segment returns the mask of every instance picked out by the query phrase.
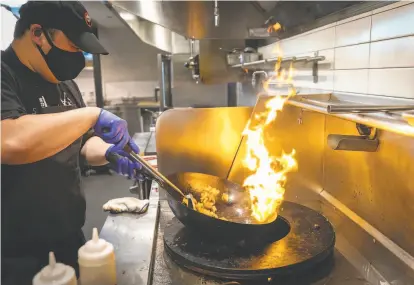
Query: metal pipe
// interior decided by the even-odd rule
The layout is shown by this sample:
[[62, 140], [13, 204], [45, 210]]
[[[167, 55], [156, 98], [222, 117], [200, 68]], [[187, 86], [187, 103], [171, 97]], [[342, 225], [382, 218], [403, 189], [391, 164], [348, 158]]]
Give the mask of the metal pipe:
[[[293, 62], [303, 62], [301, 61], [307, 62], [320, 61], [325, 60], [325, 56], [315, 56], [313, 57], [305, 56], [303, 57], [290, 57], [282, 58], [281, 61], [283, 63], [292, 61]], [[269, 63], [277, 62], [279, 59], [279, 57], [275, 57], [267, 59], [266, 59], [240, 64], [238, 64], [230, 66], [232, 68], [243, 68], [251, 66]]]
[[164, 111], [167, 109], [172, 108], [172, 70], [170, 57], [169, 55], [159, 54], [158, 57], [159, 72], [160, 94], [160, 111]]
[[193, 57], [194, 49], [194, 38], [191, 38], [190, 43], [190, 57]]
[[218, 0], [215, 0], [214, 12], [215, 26], [216, 27], [220, 26], [219, 25], [219, 17], [220, 19], [218, 4]]
[[395, 111], [399, 111], [414, 110], [414, 105], [328, 105], [327, 108], [327, 112], [331, 114], [348, 113], [365, 113], [380, 112]]
[[[100, 55], [98, 54], [93, 54], [93, 72], [94, 80], [95, 94], [96, 106], [100, 108], [103, 108], [105, 104], [103, 94], [102, 73], [101, 66], [101, 62]], [[98, 31], [99, 30], [95, 29], [95, 33], [98, 38], [99, 36]]]
[[386, 118], [377, 117], [372, 115], [366, 114], [332, 114], [328, 113], [327, 108], [323, 106], [319, 106], [305, 101], [307, 100], [298, 101], [291, 97], [286, 103], [290, 105], [305, 109], [305, 110], [314, 111], [319, 113], [332, 115], [332, 116], [362, 124], [380, 129], [407, 136], [414, 137], [414, 127], [413, 127], [401, 120]]

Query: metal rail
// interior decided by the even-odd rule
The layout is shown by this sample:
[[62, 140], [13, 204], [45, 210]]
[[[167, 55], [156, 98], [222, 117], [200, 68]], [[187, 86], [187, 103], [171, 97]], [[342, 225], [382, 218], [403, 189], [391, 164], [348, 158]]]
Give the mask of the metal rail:
[[[326, 60], [324, 56], [312, 56], [314, 57], [308, 56], [304, 56], [302, 57], [286, 57], [281, 59], [281, 63], [292, 62], [314, 62]], [[262, 65], [264, 64], [277, 62], [279, 59], [279, 57], [275, 57], [271, 58], [245, 63], [238, 64], [230, 66], [232, 68], [247, 68], [252, 67], [256, 65]]]
[[354, 104], [356, 105], [329, 105], [327, 108], [327, 112], [331, 114], [348, 113], [365, 113], [382, 112], [399, 111], [414, 110], [414, 105], [358, 105]]
[[[409, 125], [400, 115], [397, 117], [376, 115], [367, 113], [367, 114], [339, 113], [329, 113], [328, 108], [334, 106], [326, 102], [319, 102], [302, 99], [298, 100], [293, 97], [286, 102], [290, 105], [324, 114], [330, 115], [358, 123], [373, 127], [407, 136], [414, 137], [414, 121], [413, 125]], [[414, 115], [412, 115], [410, 120], [414, 120]]]

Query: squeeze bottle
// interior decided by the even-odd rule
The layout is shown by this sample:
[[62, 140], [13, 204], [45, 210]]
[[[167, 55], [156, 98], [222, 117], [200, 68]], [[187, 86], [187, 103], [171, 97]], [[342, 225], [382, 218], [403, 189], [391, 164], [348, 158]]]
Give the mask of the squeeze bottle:
[[114, 249], [112, 244], [104, 240], [99, 238], [97, 228], [94, 228], [92, 238], [83, 246], [78, 251], [78, 260], [80, 272], [80, 278], [79, 278], [81, 285], [116, 285], [116, 270]]
[[35, 285], [77, 285], [75, 270], [70, 266], [61, 263], [57, 263], [53, 252], [49, 252], [49, 265], [45, 266], [40, 272], [36, 274], [33, 280], [32, 284]]

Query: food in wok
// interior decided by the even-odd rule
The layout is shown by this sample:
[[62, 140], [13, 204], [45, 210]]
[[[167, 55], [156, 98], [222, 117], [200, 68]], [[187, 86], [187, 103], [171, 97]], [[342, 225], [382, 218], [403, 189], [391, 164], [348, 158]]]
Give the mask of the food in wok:
[[[217, 212], [216, 203], [218, 199], [221, 199], [223, 202], [228, 203], [230, 197], [225, 193], [221, 194], [220, 190], [210, 186], [208, 186], [202, 189], [192, 189], [192, 192], [198, 193], [200, 197], [199, 196], [199, 201], [195, 198], [192, 200], [196, 210], [201, 213], [218, 219], [227, 220], [223, 217], [219, 217], [216, 213]], [[188, 207], [188, 202], [187, 198], [183, 198], [183, 203]]]

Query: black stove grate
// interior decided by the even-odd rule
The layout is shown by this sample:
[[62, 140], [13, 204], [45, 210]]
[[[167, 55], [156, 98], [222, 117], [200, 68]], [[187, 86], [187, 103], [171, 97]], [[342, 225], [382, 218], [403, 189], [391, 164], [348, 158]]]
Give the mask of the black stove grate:
[[231, 243], [224, 239], [220, 241], [208, 239], [186, 228], [175, 218], [168, 223], [164, 230], [164, 248], [166, 253], [179, 265], [194, 272], [214, 277], [235, 280], [266, 279], [278, 276], [305, 273], [316, 266], [330, 256], [333, 250], [335, 242], [335, 235], [332, 225], [324, 216], [309, 208], [292, 202], [284, 201], [281, 207], [280, 217], [275, 221], [275, 231], [266, 238], [243, 240]]

